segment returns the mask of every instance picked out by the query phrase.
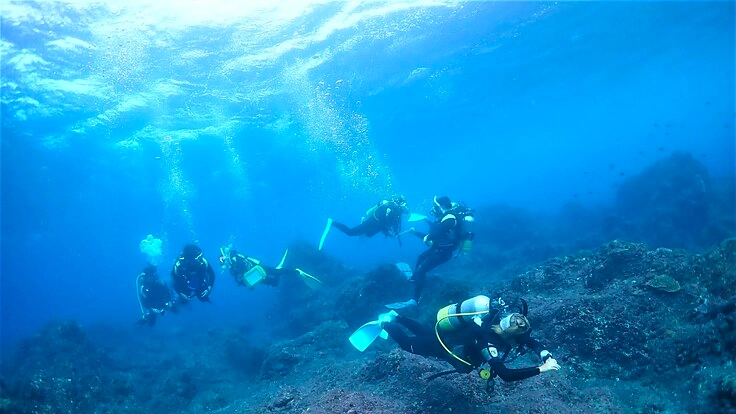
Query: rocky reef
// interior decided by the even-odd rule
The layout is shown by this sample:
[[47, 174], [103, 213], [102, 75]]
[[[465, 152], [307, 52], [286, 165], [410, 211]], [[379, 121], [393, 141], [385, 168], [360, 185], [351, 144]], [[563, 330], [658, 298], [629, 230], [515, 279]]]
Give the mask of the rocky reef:
[[[736, 379], [732, 371], [736, 353], [736, 239], [728, 239], [702, 255], [668, 248], [651, 249], [642, 244], [615, 240], [596, 249], [553, 258], [505, 280], [488, 280], [481, 270], [449, 266], [431, 278], [427, 296], [411, 316], [430, 322], [439, 306], [480, 293], [526, 298], [536, 337], [547, 344], [564, 369], [517, 383], [496, 382], [492, 391], [476, 373], [446, 375], [429, 381], [430, 376], [452, 368], [445, 362], [404, 353], [391, 341], [379, 340], [363, 354], [352, 348], [346, 339], [355, 328], [381, 311], [381, 304], [401, 297], [410, 288], [404, 278], [393, 266], [382, 266], [364, 275], [352, 275], [350, 269], [325, 259], [303, 244], [292, 248], [301, 261], [321, 262], [327, 274], [325, 288], [315, 291], [285, 287], [279, 299], [293, 303], [309, 294], [309, 318], [295, 317], [273, 327], [274, 341], [253, 340], [256, 333], [246, 328], [212, 328], [203, 333], [163, 332], [144, 336], [114, 326], [82, 328], [73, 321], [54, 321], [21, 346], [10, 378], [3, 384], [0, 410], [21, 413], [149, 412], [318, 413], [414, 413], [442, 412], [485, 413], [492, 406], [494, 411], [550, 413], [567, 412], [734, 412], [736, 408]], [[526, 355], [514, 363], [527, 366], [539, 362]]]

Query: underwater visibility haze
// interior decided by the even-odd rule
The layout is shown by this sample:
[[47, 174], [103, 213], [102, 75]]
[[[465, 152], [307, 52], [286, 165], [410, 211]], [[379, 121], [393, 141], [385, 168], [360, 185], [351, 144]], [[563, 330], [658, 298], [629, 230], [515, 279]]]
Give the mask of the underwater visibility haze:
[[[332, 229], [321, 252], [316, 248], [328, 217], [355, 226], [375, 202], [402, 194], [413, 213], [430, 214], [435, 196], [448, 196], [475, 209], [475, 249], [431, 272], [425, 290], [429, 298], [413, 311], [432, 319], [437, 308], [502, 286], [531, 267], [555, 257], [591, 251], [615, 240], [702, 255], [735, 235], [734, 2], [517, 2], [397, 1], [146, 1], [4, 0], [0, 6], [2, 77], [2, 248], [1, 325], [3, 367], [8, 377], [25, 375], [15, 352], [30, 338], [58, 334], [48, 323], [125, 331], [164, 356], [171, 337], [181, 353], [188, 346], [181, 332], [196, 332], [230, 344], [222, 332], [247, 326], [244, 334], [263, 357], [274, 344], [311, 332], [310, 318], [345, 322], [332, 337], [349, 361], [368, 357], [350, 348], [346, 335], [394, 298], [366, 291], [355, 296], [374, 300], [357, 313], [338, 320], [321, 306], [337, 297], [343, 283], [364, 284], [363, 276], [394, 262], [413, 263], [425, 247], [418, 238], [348, 237]], [[136, 277], [147, 264], [139, 244], [149, 234], [162, 241], [159, 274], [165, 282], [185, 243], [198, 244], [218, 275], [208, 303], [192, 303], [178, 312], [161, 315], [154, 327], [137, 326]], [[324, 289], [302, 292], [303, 286], [242, 288], [219, 266], [220, 247], [230, 245], [275, 267], [288, 247], [287, 265], [301, 266], [323, 282]], [[249, 412], [233, 399], [201, 400], [207, 387], [178, 377], [177, 402], [156, 405], [156, 392], [123, 388], [129, 410]], [[252, 411], [300, 412], [308, 408], [308, 393], [296, 385], [258, 400]], [[401, 412], [409, 408], [356, 399], [343, 411], [318, 410], [345, 396], [327, 385], [329, 395], [312, 402], [312, 412]], [[618, 412], [692, 408], [685, 403], [633, 403], [628, 408], [606, 398]], [[19, 386], [0, 400], [48, 401]], [[427, 412], [446, 412], [449, 403], [418, 399]], [[436, 275], [454, 275], [460, 282], [440, 290]], [[693, 303], [717, 303], [701, 291], [689, 291]], [[547, 295], [532, 284], [527, 291], [535, 305]], [[75, 407], [76, 412], [93, 412], [93, 401]], [[389, 373], [371, 374], [378, 388]], [[125, 334], [102, 334], [125, 344]], [[726, 267], [719, 281], [733, 276], [733, 268]], [[574, 364], [558, 356], [563, 369]]]

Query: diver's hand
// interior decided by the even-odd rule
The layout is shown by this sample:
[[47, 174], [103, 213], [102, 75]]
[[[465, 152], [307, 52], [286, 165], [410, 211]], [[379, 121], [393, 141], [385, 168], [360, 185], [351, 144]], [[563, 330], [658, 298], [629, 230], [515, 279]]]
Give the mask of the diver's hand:
[[542, 373], [553, 370], [559, 370], [560, 368], [559, 364], [557, 362], [554, 358], [548, 358], [544, 363], [544, 364], [539, 367], [540, 371], [540, 373]]
[[209, 286], [203, 291], [199, 294], [200, 299], [206, 299], [207, 297], [210, 293], [212, 289], [212, 286]]

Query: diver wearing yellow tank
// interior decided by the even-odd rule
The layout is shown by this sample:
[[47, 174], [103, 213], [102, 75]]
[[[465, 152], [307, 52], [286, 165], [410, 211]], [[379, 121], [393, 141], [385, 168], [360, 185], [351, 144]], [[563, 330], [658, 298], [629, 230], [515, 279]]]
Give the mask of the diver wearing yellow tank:
[[[501, 299], [492, 300], [486, 296], [480, 295], [462, 302], [447, 306], [438, 311], [436, 322], [433, 327], [424, 326], [418, 322], [400, 315], [396, 315], [381, 322], [381, 326], [394, 341], [405, 351], [420, 355], [441, 358], [452, 364], [457, 372], [468, 373], [477, 368], [481, 377], [491, 382], [496, 375], [506, 382], [521, 380], [560, 368], [556, 361], [540, 342], [531, 337], [531, 326], [526, 316], [527, 310], [526, 302], [520, 299], [510, 306]], [[509, 368], [505, 365], [524, 352], [524, 348], [531, 349], [542, 361], [542, 365], [523, 368]], [[413, 335], [408, 335], [404, 330], [408, 330]]]

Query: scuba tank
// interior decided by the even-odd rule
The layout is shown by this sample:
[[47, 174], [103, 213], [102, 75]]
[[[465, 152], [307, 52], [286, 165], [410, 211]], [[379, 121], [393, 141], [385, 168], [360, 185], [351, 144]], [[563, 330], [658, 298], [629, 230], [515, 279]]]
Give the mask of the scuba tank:
[[485, 319], [490, 313], [493, 316], [501, 310], [505, 304], [501, 299], [491, 301], [489, 297], [482, 295], [468, 299], [460, 303], [449, 305], [439, 310], [437, 314], [437, 329], [444, 331], [453, 331], [469, 323], [476, 323], [480, 325], [480, 319]]
[[483, 295], [479, 295], [461, 302], [449, 305], [439, 310], [437, 314], [437, 321], [434, 328], [435, 334], [440, 344], [447, 353], [456, 360], [472, 368], [473, 366], [472, 362], [467, 361], [447, 347], [440, 334], [440, 331], [450, 332], [460, 328], [470, 323], [474, 323], [480, 327], [486, 321], [495, 319], [499, 313], [505, 309], [505, 302], [500, 298], [492, 300], [488, 297]]
[[470, 215], [465, 215], [462, 220], [460, 225], [461, 227], [461, 233], [465, 236], [460, 248], [462, 251], [467, 252], [472, 249], [473, 229], [474, 218]]
[[384, 205], [390, 201], [386, 200], [382, 200], [382, 201], [376, 204], [367, 210], [365, 214], [364, 220], [367, 219], [372, 218], [378, 220], [374, 215], [378, 207]]
[[259, 265], [255, 265], [248, 271], [242, 276], [242, 280], [247, 286], [252, 287], [254, 286], [266, 278], [266, 272], [264, 268]]
[[245, 272], [241, 277], [241, 280], [249, 287], [253, 287], [260, 282], [265, 279], [267, 275], [265, 269], [260, 265], [260, 261], [257, 259], [248, 257], [244, 259], [246, 263], [251, 268]]

